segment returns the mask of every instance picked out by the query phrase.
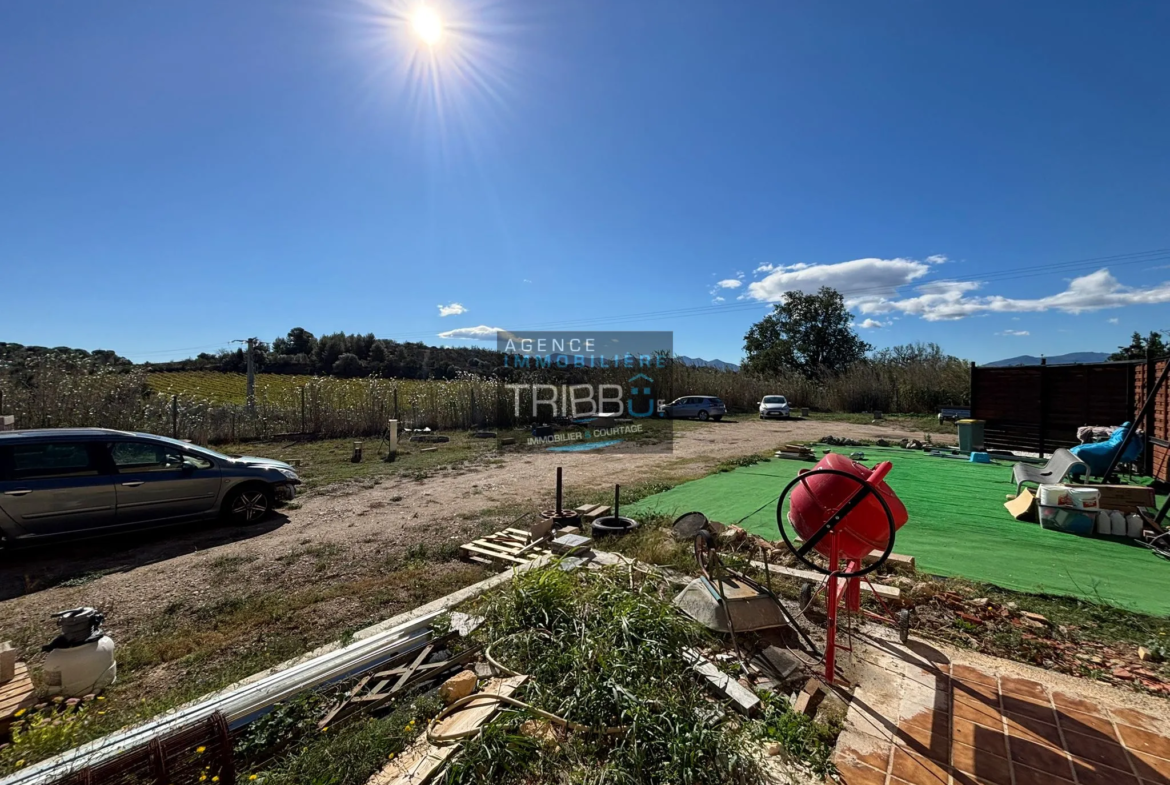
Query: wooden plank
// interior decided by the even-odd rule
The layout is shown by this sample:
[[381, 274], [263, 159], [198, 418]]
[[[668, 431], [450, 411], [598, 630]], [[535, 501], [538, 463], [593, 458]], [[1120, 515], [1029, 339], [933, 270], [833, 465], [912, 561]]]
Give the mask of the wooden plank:
[[494, 695], [511, 696], [527, 679], [526, 674], [512, 677], [490, 679], [477, 695], [477, 699], [470, 701], [455, 712], [434, 726], [432, 730], [432, 735], [441, 737], [463, 733], [480, 727], [497, 711], [501, 704], [487, 696]]
[[20, 709], [29, 707], [35, 703], [35, 689], [29, 674], [27, 664], [23, 662], [15, 663], [14, 678], [0, 686], [0, 726], [6, 727], [7, 723]]
[[[804, 570], [772, 564], [765, 565], [762, 561], [749, 561], [752, 566], [762, 570], [767, 569], [774, 575], [778, 575], [795, 578], [819, 584], [827, 578], [824, 574], [810, 570]], [[900, 589], [875, 583], [871, 586], [869, 582], [861, 581], [860, 588], [862, 592], [873, 593], [885, 599], [899, 599], [901, 594]]]
[[683, 656], [697, 673], [704, 677], [710, 688], [720, 695], [730, 700], [734, 708], [741, 713], [749, 716], [756, 712], [761, 702], [759, 697], [739, 684], [737, 680], [722, 671], [713, 663], [696, 650], [688, 648], [683, 651]]
[[487, 556], [491, 558], [518, 564], [526, 564], [529, 560], [525, 559], [521, 559], [479, 548], [473, 544], [461, 545], [461, 550]]

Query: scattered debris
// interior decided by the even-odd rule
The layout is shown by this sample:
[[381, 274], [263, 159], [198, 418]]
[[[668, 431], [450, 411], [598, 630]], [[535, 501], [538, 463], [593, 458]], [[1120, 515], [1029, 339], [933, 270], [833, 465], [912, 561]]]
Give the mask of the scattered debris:
[[471, 670], [464, 670], [447, 679], [439, 688], [439, 695], [446, 705], [450, 705], [456, 701], [473, 693], [478, 681], [476, 673]]
[[686, 660], [691, 663], [694, 670], [705, 678], [711, 688], [718, 694], [730, 700], [733, 707], [742, 714], [750, 716], [757, 711], [761, 703], [760, 698], [733, 678], [721, 670], [712, 662], [695, 649], [687, 649], [683, 654]]
[[542, 540], [531, 541], [531, 532], [514, 528], [507, 528], [502, 531], [460, 546], [465, 559], [483, 564], [490, 564], [495, 561], [507, 564], [525, 564], [551, 552], [544, 544]]

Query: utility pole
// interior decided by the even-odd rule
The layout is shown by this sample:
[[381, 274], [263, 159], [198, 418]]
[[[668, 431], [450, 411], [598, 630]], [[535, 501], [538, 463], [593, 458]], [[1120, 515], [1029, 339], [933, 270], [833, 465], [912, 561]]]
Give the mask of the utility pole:
[[255, 410], [255, 368], [254, 353], [258, 342], [258, 338], [253, 337], [243, 340], [237, 340], [232, 343], [246, 343], [245, 357], [246, 361], [246, 406], [248, 414], [254, 414]]

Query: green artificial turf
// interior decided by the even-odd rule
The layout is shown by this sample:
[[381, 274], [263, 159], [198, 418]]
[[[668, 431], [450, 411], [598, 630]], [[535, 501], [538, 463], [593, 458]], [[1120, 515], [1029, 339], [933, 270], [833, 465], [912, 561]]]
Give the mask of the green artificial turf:
[[[915, 556], [919, 570], [931, 574], [960, 577], [1022, 592], [1073, 596], [1149, 614], [1170, 615], [1170, 563], [1138, 545], [1112, 539], [1085, 537], [1045, 530], [1036, 524], [1015, 521], [1003, 506], [1007, 495], [1014, 492], [1009, 461], [983, 465], [894, 448], [863, 447], [867, 466], [887, 459], [894, 465], [886, 479], [908, 509], [909, 520], [896, 537], [895, 552]], [[776, 500], [784, 485], [812, 463], [775, 459], [689, 482], [622, 508], [624, 514], [635, 516], [655, 513], [673, 516], [695, 509], [722, 523], [736, 523], [764, 538], [777, 541]], [[834, 448], [835, 452], [849, 452], [849, 448]]]

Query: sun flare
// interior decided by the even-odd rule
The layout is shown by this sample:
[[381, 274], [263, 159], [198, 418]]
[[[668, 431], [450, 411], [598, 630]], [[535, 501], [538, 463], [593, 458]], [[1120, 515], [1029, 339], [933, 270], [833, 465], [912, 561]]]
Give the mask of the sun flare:
[[423, 5], [416, 10], [411, 20], [412, 29], [417, 37], [428, 46], [432, 47], [438, 44], [443, 35], [443, 20], [433, 8]]

